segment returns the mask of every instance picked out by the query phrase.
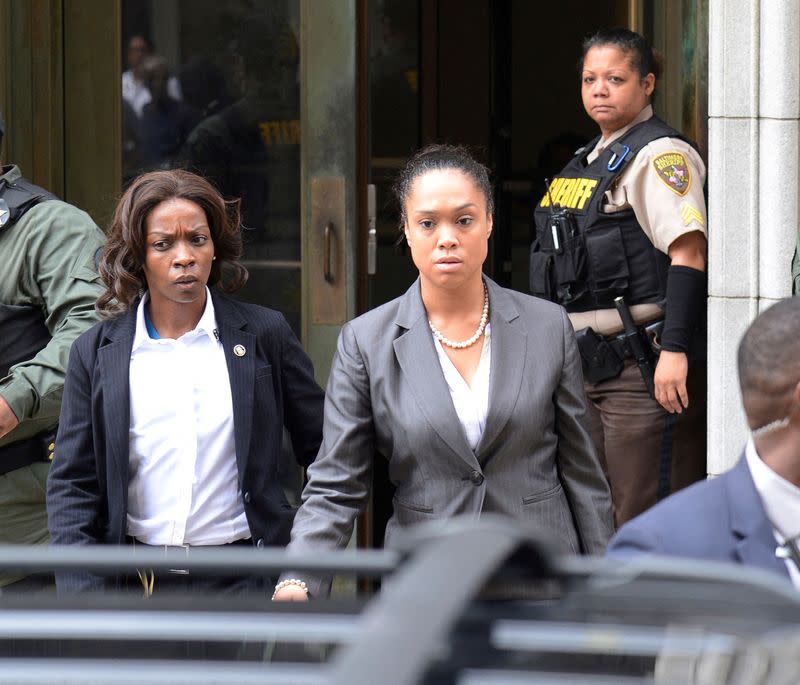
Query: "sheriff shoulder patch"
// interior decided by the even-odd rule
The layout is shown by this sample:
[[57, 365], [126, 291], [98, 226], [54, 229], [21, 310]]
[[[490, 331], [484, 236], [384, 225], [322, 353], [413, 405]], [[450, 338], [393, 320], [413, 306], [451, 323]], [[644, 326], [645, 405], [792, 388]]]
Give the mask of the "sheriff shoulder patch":
[[691, 173], [688, 165], [683, 155], [679, 152], [669, 152], [659, 155], [653, 159], [653, 163], [654, 169], [659, 179], [667, 185], [672, 191], [681, 196], [685, 195], [688, 191], [691, 185]]

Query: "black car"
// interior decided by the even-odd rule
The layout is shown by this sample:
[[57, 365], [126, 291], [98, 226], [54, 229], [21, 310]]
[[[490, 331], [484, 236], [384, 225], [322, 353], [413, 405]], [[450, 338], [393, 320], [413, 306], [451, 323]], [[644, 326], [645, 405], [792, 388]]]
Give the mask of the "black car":
[[[0, 565], [8, 569], [83, 568], [106, 574], [135, 566], [158, 568], [185, 567], [192, 573], [250, 572], [273, 576], [285, 568], [365, 578], [358, 591], [302, 604], [272, 603], [268, 597], [162, 596], [109, 595], [57, 597], [53, 594], [0, 595], [0, 683], [212, 683], [416, 685], [618, 684], [637, 683], [769, 685], [800, 683], [800, 594], [782, 577], [738, 566], [652, 558], [629, 563], [554, 555], [538, 535], [504, 519], [455, 521], [409, 532], [396, 550], [346, 551], [289, 560], [283, 550], [195, 550], [188, 556], [119, 548], [0, 548]], [[383, 589], [373, 595], [371, 579], [379, 579]]]

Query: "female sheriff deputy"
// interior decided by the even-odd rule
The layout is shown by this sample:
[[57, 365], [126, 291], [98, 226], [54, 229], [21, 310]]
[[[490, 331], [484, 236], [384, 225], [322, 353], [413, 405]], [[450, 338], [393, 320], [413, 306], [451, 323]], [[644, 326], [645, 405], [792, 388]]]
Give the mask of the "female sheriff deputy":
[[653, 115], [651, 103], [657, 74], [652, 50], [643, 37], [624, 28], [598, 32], [583, 43], [582, 100], [587, 113], [600, 127], [600, 136], [580, 150], [550, 185], [535, 210], [536, 238], [531, 250], [530, 278], [532, 294], [561, 303], [568, 311], [579, 340], [594, 440], [611, 485], [617, 526], [640, 513], [664, 495], [705, 476], [704, 369], [694, 366], [689, 374], [689, 352], [703, 345], [696, 331], [704, 326], [706, 287], [706, 210], [704, 197], [705, 167], [693, 143]]

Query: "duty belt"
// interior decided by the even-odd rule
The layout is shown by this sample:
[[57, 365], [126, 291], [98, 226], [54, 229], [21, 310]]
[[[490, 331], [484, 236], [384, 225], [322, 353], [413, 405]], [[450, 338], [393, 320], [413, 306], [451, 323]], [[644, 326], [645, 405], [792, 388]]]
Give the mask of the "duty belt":
[[0, 476], [35, 463], [47, 463], [52, 461], [55, 448], [55, 429], [0, 447]]
[[[638, 327], [645, 337], [656, 355], [661, 351], [660, 338], [664, 325], [664, 320], [662, 319]], [[634, 358], [633, 352], [622, 333], [617, 335], [607, 336], [606, 340], [612, 349], [620, 359]]]

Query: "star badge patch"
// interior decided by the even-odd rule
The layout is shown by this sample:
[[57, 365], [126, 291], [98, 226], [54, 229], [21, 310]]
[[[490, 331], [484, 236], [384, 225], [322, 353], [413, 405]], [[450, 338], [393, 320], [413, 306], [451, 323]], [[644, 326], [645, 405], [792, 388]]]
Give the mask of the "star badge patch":
[[660, 155], [654, 158], [653, 163], [654, 168], [660, 180], [666, 184], [672, 191], [681, 196], [685, 195], [689, 190], [691, 183], [691, 176], [689, 167], [683, 155], [678, 152], [669, 152]]

